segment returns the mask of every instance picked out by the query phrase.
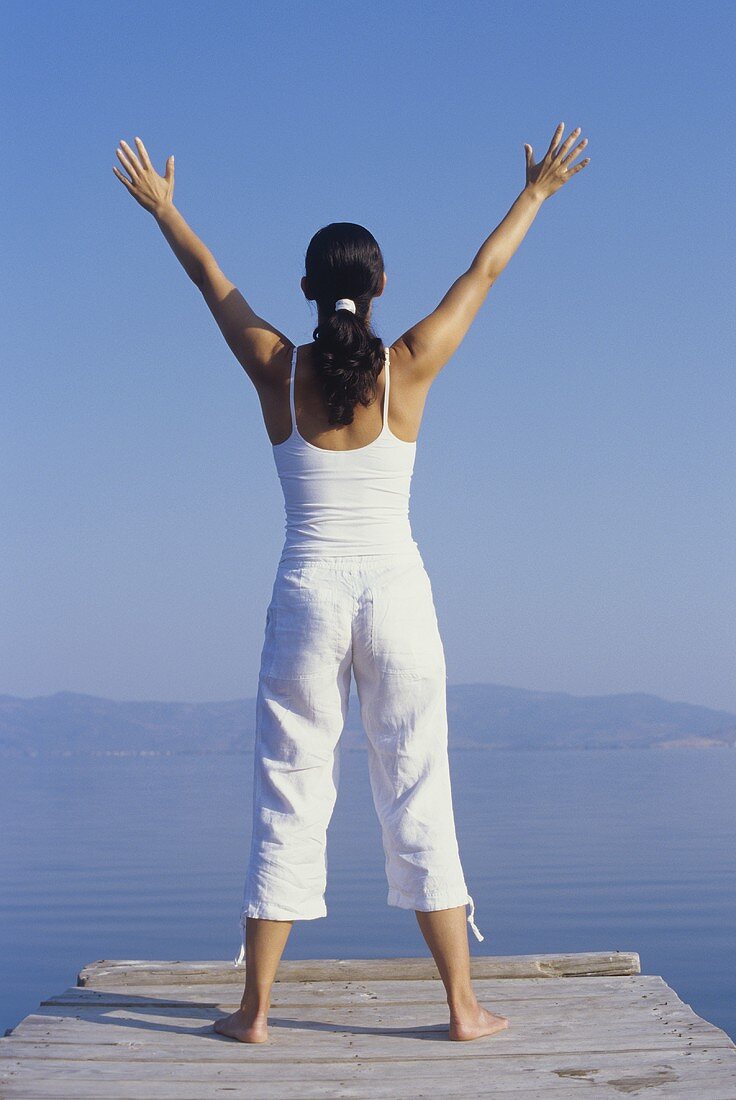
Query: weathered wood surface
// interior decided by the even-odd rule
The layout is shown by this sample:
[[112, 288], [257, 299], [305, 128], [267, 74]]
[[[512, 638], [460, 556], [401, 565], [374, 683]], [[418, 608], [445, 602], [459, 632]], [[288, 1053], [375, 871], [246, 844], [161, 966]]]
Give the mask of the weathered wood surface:
[[[510, 1018], [508, 1030], [472, 1042], [454, 1043], [448, 1039], [444, 988], [418, 960], [283, 960], [273, 991], [269, 1042], [257, 1045], [239, 1044], [212, 1031], [213, 1020], [237, 1007], [245, 968], [225, 963], [185, 963], [102, 960], [81, 970], [86, 984], [71, 987], [47, 999], [0, 1041], [0, 1097], [4, 1100], [204, 1100], [224, 1096], [262, 1100], [359, 1097], [363, 1100], [478, 1097], [563, 1100], [591, 1090], [601, 1097], [689, 1097], [693, 1100], [736, 1100], [736, 1046], [725, 1032], [699, 1017], [658, 975], [641, 975], [635, 953], [601, 954], [600, 960], [625, 957], [633, 972], [580, 976], [496, 976], [479, 976], [502, 960], [474, 957], [474, 986], [482, 1004]], [[528, 970], [530, 959], [591, 960], [592, 955], [534, 956], [511, 961]], [[358, 963], [359, 976], [341, 968]], [[378, 974], [362, 970], [368, 963]]]
[[[470, 957], [472, 978], [508, 978], [640, 974], [640, 960], [637, 952], [617, 951], [505, 956]], [[80, 987], [93, 983], [97, 989], [110, 980], [114, 985], [152, 983], [239, 982], [243, 981], [244, 965], [236, 966], [231, 962], [211, 961], [204, 962], [132, 960], [99, 960], [82, 967], [76, 982]], [[276, 981], [375, 980], [395, 978], [439, 979], [439, 973], [432, 957], [399, 957], [386, 959], [332, 959], [282, 960]]]
[[[130, 986], [91, 988], [74, 986], [41, 1002], [41, 1006], [82, 1004], [87, 1005], [150, 1004], [154, 995], [156, 1005], [186, 1006], [192, 1004], [237, 1004], [243, 987], [242, 971], [239, 983], [204, 983], [160, 985], [151, 990], [141, 985], [135, 993]], [[279, 981], [273, 986], [272, 1005], [309, 1004], [347, 1005], [357, 1003], [363, 1004], [378, 997], [374, 983], [369, 981]], [[398, 978], [393, 980], [380, 980], [380, 993], [392, 1003], [418, 1004], [437, 1003], [445, 1004], [444, 989], [441, 982]], [[549, 999], [554, 996], [547, 984], [549, 980], [536, 978], [517, 979], [510, 983], [505, 980], [475, 978], [474, 989], [493, 999]], [[625, 987], [619, 977], [601, 977], [592, 982], [589, 978], [567, 978], [563, 987], [566, 1003], [580, 997], [588, 1001], [592, 998], [607, 997]], [[638, 975], [635, 985], [638, 994], [646, 993], [651, 989], [662, 992], [663, 978], [653, 975]]]

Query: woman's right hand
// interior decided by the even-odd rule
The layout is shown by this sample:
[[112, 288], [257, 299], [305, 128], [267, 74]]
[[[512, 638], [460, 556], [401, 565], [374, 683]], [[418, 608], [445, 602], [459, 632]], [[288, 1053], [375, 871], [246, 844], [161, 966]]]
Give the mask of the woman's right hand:
[[560, 123], [556, 129], [549, 147], [543, 158], [538, 164], [534, 164], [532, 146], [524, 144], [526, 159], [526, 188], [538, 195], [542, 199], [546, 199], [561, 188], [570, 178], [589, 163], [590, 157], [586, 158], [573, 168], [569, 166], [587, 144], [587, 138], [582, 139], [573, 151], [569, 152], [573, 143], [580, 136], [580, 127], [575, 128], [558, 150], [556, 147], [561, 138], [564, 128], [564, 123]]
[[147, 151], [141, 139], [137, 136], [135, 140], [138, 150], [139, 157], [123, 139], [115, 153], [130, 176], [130, 180], [120, 172], [117, 167], [113, 165], [113, 171], [140, 205], [152, 214], [173, 202], [174, 178], [174, 155], [167, 159], [164, 176], [160, 176], [154, 169]]

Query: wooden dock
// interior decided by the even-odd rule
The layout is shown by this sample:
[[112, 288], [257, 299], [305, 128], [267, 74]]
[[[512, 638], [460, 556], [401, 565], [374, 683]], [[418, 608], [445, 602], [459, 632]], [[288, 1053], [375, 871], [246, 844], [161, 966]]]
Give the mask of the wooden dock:
[[510, 1018], [508, 1030], [470, 1042], [449, 1041], [444, 991], [432, 958], [282, 960], [273, 990], [268, 1043], [243, 1044], [213, 1032], [212, 1022], [238, 1007], [245, 969], [230, 962], [97, 961], [84, 967], [73, 986], [47, 1000], [0, 1039], [0, 1097], [4, 1100], [87, 1100], [205, 1100], [216, 1097], [274, 1100], [354, 1097], [393, 1100], [490, 1097], [523, 1100], [579, 1096], [689, 1098], [693, 1100], [736, 1099], [736, 1046], [724, 1031], [699, 1017], [658, 975], [642, 975], [637, 952], [597, 953], [471, 958], [477, 998], [488, 1008]]

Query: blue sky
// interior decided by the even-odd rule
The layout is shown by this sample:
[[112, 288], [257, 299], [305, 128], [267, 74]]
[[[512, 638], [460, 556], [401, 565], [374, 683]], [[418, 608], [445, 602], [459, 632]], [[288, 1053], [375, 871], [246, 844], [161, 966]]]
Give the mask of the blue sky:
[[734, 145], [728, 124], [736, 10], [731, 3], [388, 3], [172, 4], [7, 3], [0, 71], [4, 125], [1, 288], [3, 587], [0, 692], [29, 696], [67, 689], [123, 699], [213, 700], [254, 695], [266, 608], [283, 537], [282, 499], [256, 393], [155, 224], [112, 173], [117, 142], [141, 136], [160, 172], [170, 152], [176, 155], [175, 203], [255, 309], [300, 343], [309, 342], [316, 317], [298, 289], [307, 241], [329, 220], [351, 220], [369, 226], [383, 248], [389, 282], [374, 308], [374, 326], [388, 344], [434, 307], [514, 201], [524, 183], [524, 141], [542, 155], [559, 120], [588, 136], [591, 164], [548, 201], [428, 398], [412, 488], [412, 526], [432, 579], [451, 683], [484, 681], [579, 694], [640, 691], [736, 711], [733, 248]]

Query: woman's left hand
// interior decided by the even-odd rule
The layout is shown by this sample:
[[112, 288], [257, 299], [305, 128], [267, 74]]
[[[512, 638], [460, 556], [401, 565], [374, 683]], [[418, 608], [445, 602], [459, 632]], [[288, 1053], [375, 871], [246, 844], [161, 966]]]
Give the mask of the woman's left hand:
[[113, 171], [140, 205], [149, 212], [156, 213], [161, 207], [173, 202], [174, 178], [174, 155], [170, 156], [166, 163], [165, 176], [160, 176], [153, 167], [143, 142], [137, 136], [135, 140], [140, 156], [140, 160], [123, 139], [115, 153], [132, 179], [126, 177], [113, 165]]

